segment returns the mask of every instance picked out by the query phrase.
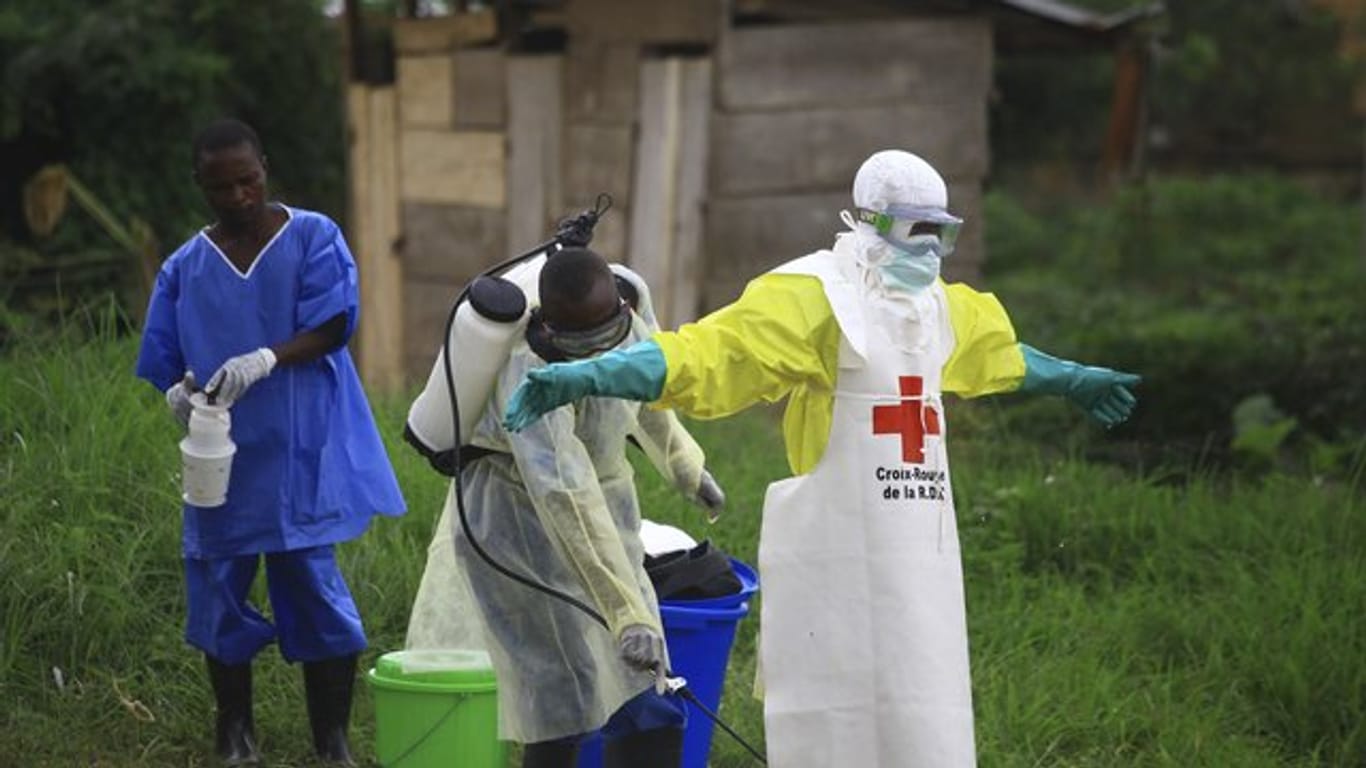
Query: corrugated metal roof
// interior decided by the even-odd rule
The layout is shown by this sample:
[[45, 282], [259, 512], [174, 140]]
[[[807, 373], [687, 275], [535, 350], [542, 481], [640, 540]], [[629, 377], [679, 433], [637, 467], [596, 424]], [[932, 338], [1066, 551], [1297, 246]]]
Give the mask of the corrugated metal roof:
[[1101, 13], [1082, 8], [1057, 0], [996, 0], [997, 4], [1056, 23], [1078, 28], [1102, 32], [1109, 31], [1136, 21], [1157, 16], [1166, 11], [1163, 2], [1153, 2], [1134, 6], [1124, 10], [1110, 13]]
[[[1133, 0], [1133, 4], [1121, 10], [1110, 12], [1093, 11], [1062, 0], [862, 0], [858, 2], [851, 0], [731, 0], [732, 11], [786, 13], [789, 19], [813, 20], [822, 18], [861, 17], [879, 9], [894, 8], [898, 5], [909, 10], [936, 10], [960, 13], [1001, 12], [1012, 14], [1068, 31], [1101, 35], [1118, 31], [1136, 22], [1162, 15], [1166, 10], [1163, 0]], [[513, 5], [533, 9], [564, 8], [574, 0], [509, 0]], [[680, 0], [650, 0], [654, 2], [676, 2]]]

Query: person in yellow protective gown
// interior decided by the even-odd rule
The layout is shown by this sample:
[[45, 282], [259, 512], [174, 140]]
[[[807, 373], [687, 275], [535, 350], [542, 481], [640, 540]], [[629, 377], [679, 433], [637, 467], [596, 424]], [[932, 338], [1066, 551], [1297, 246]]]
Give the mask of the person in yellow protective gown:
[[793, 476], [768, 487], [759, 547], [759, 568], [763, 583], [760, 650], [769, 763], [783, 768], [931, 766], [953, 768], [976, 765], [961, 564], [945, 443], [944, 391], [967, 397], [1014, 391], [1063, 395], [1109, 427], [1129, 417], [1139, 376], [1054, 358], [1017, 341], [1008, 316], [994, 296], [939, 279], [940, 260], [950, 254], [961, 220], [948, 211], [946, 184], [928, 163], [907, 151], [889, 150], [872, 154], [854, 177], [853, 211], [841, 212], [847, 227], [832, 247], [789, 262], [751, 282], [739, 300], [692, 324], [602, 357], [531, 371], [507, 405], [505, 424], [514, 431], [580, 396], [614, 396], [650, 402], [702, 418], [720, 418], [760, 402], [788, 398], [783, 432]]

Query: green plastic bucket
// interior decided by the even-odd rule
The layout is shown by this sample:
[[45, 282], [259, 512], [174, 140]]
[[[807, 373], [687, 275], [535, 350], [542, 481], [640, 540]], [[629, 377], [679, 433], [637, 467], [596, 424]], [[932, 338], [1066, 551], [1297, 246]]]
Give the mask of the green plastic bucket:
[[477, 651], [445, 650], [410, 650], [383, 654], [366, 676], [373, 693], [375, 717], [375, 746], [377, 759], [383, 768], [503, 768], [507, 761], [507, 745], [498, 740], [496, 680], [487, 652]]

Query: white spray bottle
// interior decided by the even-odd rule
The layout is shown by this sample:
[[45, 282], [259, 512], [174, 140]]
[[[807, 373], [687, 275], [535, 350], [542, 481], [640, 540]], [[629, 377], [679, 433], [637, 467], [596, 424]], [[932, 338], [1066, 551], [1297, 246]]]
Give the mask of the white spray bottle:
[[199, 507], [211, 508], [223, 505], [226, 500], [232, 462], [237, 447], [230, 438], [231, 419], [227, 406], [211, 404], [203, 392], [196, 392], [191, 397], [192, 408], [186, 437], [181, 441], [183, 497], [186, 503]]

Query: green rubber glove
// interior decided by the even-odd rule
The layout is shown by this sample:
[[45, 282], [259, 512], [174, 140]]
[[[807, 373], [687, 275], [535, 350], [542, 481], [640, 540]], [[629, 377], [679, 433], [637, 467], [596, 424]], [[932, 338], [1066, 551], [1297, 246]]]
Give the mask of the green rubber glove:
[[1061, 395], [1080, 407], [1096, 420], [1108, 427], [1112, 427], [1128, 419], [1138, 401], [1129, 388], [1142, 382], [1140, 376], [1055, 358], [1021, 342], [1020, 346], [1026, 365], [1026, 373], [1019, 392]]
[[505, 412], [504, 425], [510, 431], [519, 432], [548, 412], [571, 402], [590, 396], [611, 397], [647, 402], [657, 400], [662, 393], [667, 373], [666, 363], [661, 349], [654, 341], [642, 341], [623, 350], [615, 350], [593, 358], [549, 365], [529, 371], [526, 378], [514, 392]]

